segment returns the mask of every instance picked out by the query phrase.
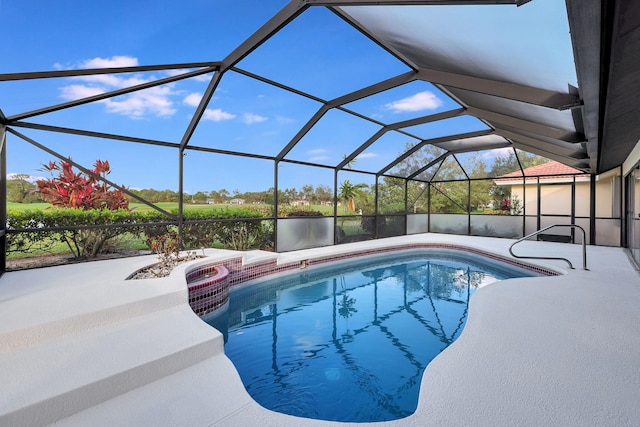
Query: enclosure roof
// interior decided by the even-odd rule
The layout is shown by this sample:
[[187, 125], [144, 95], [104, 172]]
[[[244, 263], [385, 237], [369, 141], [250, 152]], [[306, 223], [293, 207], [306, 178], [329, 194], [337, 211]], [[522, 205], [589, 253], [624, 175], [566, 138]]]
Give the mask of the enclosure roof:
[[[429, 144], [444, 150], [438, 161], [469, 151], [517, 149], [543, 156], [584, 172], [601, 173], [621, 165], [640, 138], [636, 117], [640, 117], [640, 30], [640, 3], [610, 0], [566, 0], [566, 8], [554, 0], [292, 0], [223, 58], [209, 62], [103, 69], [0, 74], [0, 82], [93, 74], [100, 75], [161, 69], [176, 70], [176, 76], [35, 110], [10, 115], [0, 112], [0, 123], [11, 130], [20, 127], [162, 145], [182, 150], [190, 149], [320, 165], [343, 170], [380, 140], [411, 140], [414, 151]], [[28, 119], [187, 78], [211, 75], [208, 85], [180, 139], [169, 141], [95, 132], [34, 123]], [[275, 148], [253, 146], [237, 147], [201, 146], [195, 136], [220, 83], [232, 75], [248, 77], [318, 106], [296, 133]], [[316, 65], [327, 73], [314, 73], [307, 88], [295, 87], [271, 77], [268, 71], [258, 72], [243, 67], [258, 64], [265, 70], [285, 59], [295, 62], [298, 51], [283, 49], [283, 57], [262, 58], [260, 47], [285, 31], [293, 31], [304, 16], [318, 9], [327, 10], [388, 56], [400, 71], [371, 82], [371, 76], [390, 67], [387, 63], [353, 64], [361, 73], [346, 69], [332, 70], [326, 63]], [[382, 120], [357, 108], [362, 101], [419, 84], [429, 84], [445, 104], [438, 110], [397, 121]], [[300, 142], [334, 115], [349, 117], [362, 132], [360, 139], [346, 146], [342, 160], [302, 162], [296, 154]], [[385, 174], [410, 154], [392, 141], [398, 157], [365, 172]], [[336, 75], [354, 88], [349, 93], [332, 93], [332, 80]], [[449, 131], [435, 135], [426, 127], [439, 123]], [[556, 13], [545, 13], [554, 6]], [[420, 177], [417, 169], [411, 176]]]
[[[535, 17], [535, 4], [542, 1], [506, 1], [376, 2], [375, 6], [348, 6], [348, 1], [342, 2], [341, 14], [416, 70], [417, 78], [431, 82], [458, 101], [465, 109], [465, 113], [483, 121], [498, 135], [517, 148], [538, 154], [587, 172], [600, 173], [621, 165], [640, 138], [640, 130], [633, 119], [640, 111], [639, 94], [640, 6], [635, 2], [567, 0], [568, 40], [553, 40], [554, 46], [544, 45], [544, 17]], [[574, 57], [561, 59], [554, 56], [565, 42], [570, 42]], [[411, 3], [416, 6], [388, 5], [393, 3]], [[492, 38], [480, 37], [488, 32], [494, 33]], [[512, 3], [518, 7], [504, 6], [497, 3]], [[435, 3], [443, 6], [436, 8], [424, 5]]]

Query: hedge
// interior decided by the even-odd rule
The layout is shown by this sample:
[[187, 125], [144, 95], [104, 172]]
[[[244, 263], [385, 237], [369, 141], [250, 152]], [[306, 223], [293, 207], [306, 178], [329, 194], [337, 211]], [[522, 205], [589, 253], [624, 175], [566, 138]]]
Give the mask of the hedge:
[[[146, 240], [168, 232], [176, 227], [177, 220], [155, 211], [140, 212], [125, 210], [84, 210], [69, 208], [53, 208], [44, 210], [10, 210], [7, 215], [7, 252], [31, 252], [35, 250], [48, 250], [58, 241], [65, 243], [76, 257], [92, 258], [100, 254], [107, 242], [115, 237], [128, 233], [142, 237]], [[263, 243], [266, 233], [263, 227], [260, 213], [251, 209], [222, 209], [184, 211], [183, 244], [188, 248], [211, 247], [217, 242], [228, 248], [243, 250]], [[172, 212], [176, 218], [178, 212]], [[93, 228], [82, 228], [89, 226]]]

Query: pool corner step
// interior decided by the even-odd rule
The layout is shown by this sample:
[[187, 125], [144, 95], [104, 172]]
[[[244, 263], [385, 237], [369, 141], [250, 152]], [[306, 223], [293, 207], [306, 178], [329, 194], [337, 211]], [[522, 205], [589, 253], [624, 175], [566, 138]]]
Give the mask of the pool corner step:
[[[162, 310], [186, 304], [187, 298], [187, 289], [174, 286], [155, 286], [151, 283], [114, 283], [109, 286], [92, 288], [91, 293], [76, 292], [67, 298], [66, 306], [61, 311], [59, 303], [51, 304], [41, 302], [41, 309], [34, 312], [32, 307], [39, 305], [25, 298], [7, 302], [1, 317], [4, 323], [0, 330], [0, 354], [19, 350], [26, 347], [103, 327]], [[57, 292], [40, 292], [31, 297], [46, 301], [61, 297]]]
[[0, 426], [49, 424], [194, 365], [223, 352], [223, 336], [196, 317], [188, 306], [184, 304], [133, 318], [127, 321], [106, 325], [57, 339], [45, 341], [8, 353], [0, 354], [0, 365], [7, 367], [0, 372], [0, 381], [3, 385], [3, 398], [0, 404]]

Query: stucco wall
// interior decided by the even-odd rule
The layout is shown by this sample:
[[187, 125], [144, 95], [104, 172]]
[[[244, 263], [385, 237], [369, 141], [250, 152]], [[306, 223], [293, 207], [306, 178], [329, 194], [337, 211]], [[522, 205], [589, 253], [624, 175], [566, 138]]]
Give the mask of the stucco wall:
[[[620, 183], [617, 173], [603, 176], [599, 176], [596, 182], [596, 244], [608, 246], [620, 246]], [[541, 185], [541, 209], [543, 216], [540, 223], [540, 227], [558, 223], [563, 224], [570, 224], [571, 202], [571, 181], [561, 182], [556, 185]], [[512, 196], [527, 201], [524, 204], [525, 212], [527, 216], [525, 234], [531, 233], [538, 229], [537, 221], [535, 217], [538, 213], [538, 188], [535, 181], [525, 187], [521, 185], [512, 185]], [[589, 234], [590, 220], [590, 181], [576, 181], [575, 223], [583, 227], [587, 232], [587, 242], [591, 244]], [[558, 229], [553, 233], [568, 234], [569, 230]], [[523, 197], [526, 190], [526, 199]]]
[[[571, 183], [548, 185], [541, 186], [541, 210], [543, 215], [571, 215]], [[614, 204], [612, 186], [613, 176], [596, 181], [596, 217], [607, 218], [616, 217], [617, 213]], [[538, 215], [537, 199], [538, 195], [537, 184], [526, 184], [526, 199], [522, 185], [512, 186], [512, 197], [517, 197], [521, 200], [527, 200], [524, 204], [526, 215]], [[577, 181], [576, 186], [576, 195], [575, 216], [580, 217], [590, 217], [590, 181]]]

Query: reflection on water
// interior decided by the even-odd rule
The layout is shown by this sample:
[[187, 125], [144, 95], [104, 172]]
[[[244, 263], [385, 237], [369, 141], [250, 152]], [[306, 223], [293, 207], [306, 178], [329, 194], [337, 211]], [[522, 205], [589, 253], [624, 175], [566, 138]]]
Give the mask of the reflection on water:
[[423, 256], [394, 261], [381, 261], [373, 265], [342, 267], [339, 274], [335, 271], [309, 271], [273, 280], [232, 293], [228, 312], [209, 322], [225, 334], [225, 351], [237, 368], [248, 391], [256, 401], [266, 408], [289, 414], [318, 419], [356, 422], [392, 420], [410, 415], [416, 408], [422, 374], [427, 364], [458, 337], [466, 320], [469, 298], [478, 287], [513, 275], [469, 260]]

